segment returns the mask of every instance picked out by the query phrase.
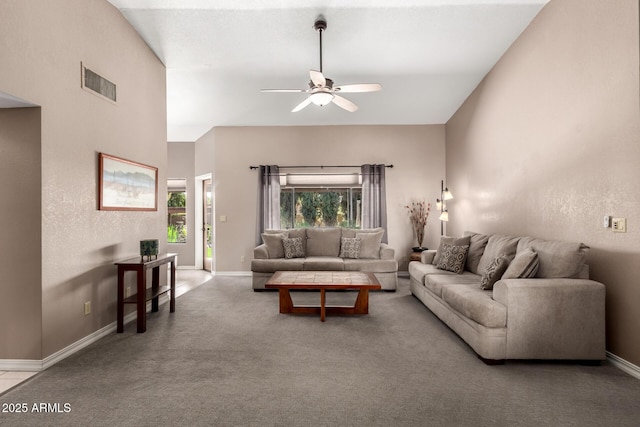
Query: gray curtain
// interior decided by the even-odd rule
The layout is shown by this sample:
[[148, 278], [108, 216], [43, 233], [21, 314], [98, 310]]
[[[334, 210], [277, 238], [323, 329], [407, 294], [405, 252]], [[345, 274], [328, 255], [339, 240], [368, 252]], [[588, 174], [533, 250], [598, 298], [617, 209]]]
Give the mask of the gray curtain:
[[256, 237], [256, 245], [262, 244], [261, 234], [267, 229], [280, 229], [280, 191], [279, 168], [277, 165], [261, 165], [259, 169], [257, 214]]
[[385, 178], [385, 164], [380, 164], [376, 165], [366, 164], [361, 167], [362, 179], [362, 228], [370, 228], [381, 227], [385, 230], [382, 242], [387, 243], [387, 220], [386, 201]]

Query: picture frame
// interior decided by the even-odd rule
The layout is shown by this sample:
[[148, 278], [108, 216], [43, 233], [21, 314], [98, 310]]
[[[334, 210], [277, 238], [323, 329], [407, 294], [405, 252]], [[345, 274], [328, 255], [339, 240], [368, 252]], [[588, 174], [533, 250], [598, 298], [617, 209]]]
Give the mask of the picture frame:
[[99, 210], [118, 211], [158, 211], [158, 168], [99, 152]]

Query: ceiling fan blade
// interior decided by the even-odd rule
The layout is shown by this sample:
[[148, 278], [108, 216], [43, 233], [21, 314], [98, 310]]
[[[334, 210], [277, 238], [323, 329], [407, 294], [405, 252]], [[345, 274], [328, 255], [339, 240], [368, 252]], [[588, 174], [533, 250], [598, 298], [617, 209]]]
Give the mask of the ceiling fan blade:
[[308, 90], [302, 89], [262, 89], [259, 91], [264, 92], [272, 93], [275, 92], [281, 93], [279, 92], [288, 93], [295, 93], [308, 92]]
[[354, 93], [381, 91], [382, 87], [380, 84], [376, 83], [370, 83], [366, 84], [354, 84], [338, 86], [333, 89], [337, 92], [350, 93]]
[[311, 103], [311, 101], [310, 97], [307, 97], [307, 98], [295, 107], [291, 112], [297, 112], [301, 110], [307, 106]]
[[352, 102], [347, 99], [337, 95], [334, 95], [334, 97], [331, 101], [340, 107], [350, 112], [354, 112], [358, 110], [358, 106], [356, 105]]
[[310, 78], [314, 85], [322, 87], [326, 86], [326, 79], [322, 73], [322, 72], [314, 70], [310, 70]]

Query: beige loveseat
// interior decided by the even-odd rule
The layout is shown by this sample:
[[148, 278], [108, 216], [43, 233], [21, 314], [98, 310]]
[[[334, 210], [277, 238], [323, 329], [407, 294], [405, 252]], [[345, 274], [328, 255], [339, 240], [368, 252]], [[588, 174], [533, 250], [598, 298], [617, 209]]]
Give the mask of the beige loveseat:
[[589, 279], [589, 271], [585, 259], [587, 247], [581, 244], [522, 237], [480, 234], [467, 232], [463, 238], [442, 238], [439, 249], [423, 252], [421, 261], [414, 261], [409, 264], [411, 293], [463, 339], [486, 362], [514, 359], [542, 359], [599, 361], [605, 359], [605, 288], [603, 284]]
[[374, 273], [379, 281], [383, 290], [395, 291], [397, 287], [397, 273], [398, 267], [394, 249], [381, 242], [384, 230], [380, 228], [357, 230], [345, 228], [299, 228], [301, 229], [269, 230], [262, 234], [263, 243], [254, 249], [251, 265], [254, 290], [264, 290], [266, 281], [277, 271], [358, 271]]

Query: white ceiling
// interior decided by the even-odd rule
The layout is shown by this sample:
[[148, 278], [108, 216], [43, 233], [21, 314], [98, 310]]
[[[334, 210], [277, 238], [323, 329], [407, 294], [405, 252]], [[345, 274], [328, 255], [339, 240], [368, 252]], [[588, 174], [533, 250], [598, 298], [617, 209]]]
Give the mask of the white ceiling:
[[[110, 0], [136, 29], [167, 68], [167, 113], [169, 141], [195, 141], [214, 126], [389, 124], [441, 124], [446, 122], [507, 49], [549, 0], [186, 0]], [[352, 114], [332, 104], [322, 107], [312, 105], [297, 113], [289, 112], [307, 95], [299, 93], [260, 93], [263, 88], [307, 88], [309, 69], [319, 69], [319, 36], [312, 26], [319, 15], [324, 16], [328, 24], [323, 36], [323, 73], [338, 85], [357, 83], [381, 83], [382, 92], [343, 94], [361, 108]]]

